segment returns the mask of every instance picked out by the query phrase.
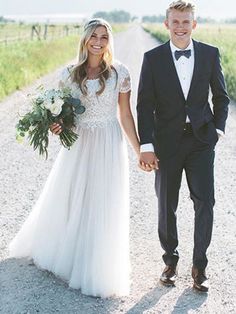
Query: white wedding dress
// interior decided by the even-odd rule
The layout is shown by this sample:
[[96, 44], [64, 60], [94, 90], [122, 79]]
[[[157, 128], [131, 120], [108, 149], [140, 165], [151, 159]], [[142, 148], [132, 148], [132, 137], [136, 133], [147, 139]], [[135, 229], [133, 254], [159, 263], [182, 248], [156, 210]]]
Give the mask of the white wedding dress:
[[80, 99], [86, 111], [77, 117], [77, 129], [79, 137], [70, 150], [62, 148], [54, 164], [40, 197], [29, 216], [18, 233], [10, 244], [10, 257], [30, 257], [39, 268], [49, 270], [67, 282], [70, 287], [81, 290], [84, 294], [103, 297], [128, 295], [129, 291], [129, 274], [130, 270], [129, 257], [129, 196], [128, 173], [128, 160], [126, 147], [117, 118], [117, 109], [119, 92], [128, 92], [130, 88], [130, 78], [129, 73], [125, 66], [116, 62], [115, 66], [118, 76], [113, 72], [111, 76], [107, 81], [105, 91], [97, 97], [96, 92], [100, 87], [98, 79], [87, 81], [88, 96], [83, 96], [76, 83], [72, 83], [67, 68], [63, 71], [60, 86], [65, 86], [72, 89], [72, 96]]

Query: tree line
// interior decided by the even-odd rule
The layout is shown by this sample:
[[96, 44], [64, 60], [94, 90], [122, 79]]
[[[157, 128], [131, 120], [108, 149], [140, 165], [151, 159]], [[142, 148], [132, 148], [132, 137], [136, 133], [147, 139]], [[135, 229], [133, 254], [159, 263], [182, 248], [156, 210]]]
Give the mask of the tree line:
[[2, 16], [0, 16], [0, 24], [8, 23], [15, 22], [15, 21], [11, 19], [7, 19]]
[[[105, 11], [99, 11], [94, 14], [93, 13], [93, 18], [102, 18], [112, 23], [127, 23], [131, 22], [135, 20], [140, 20], [137, 16], [132, 16], [130, 13], [123, 10], [114, 10], [109, 12]], [[146, 15], [141, 17], [141, 18], [141, 22], [146, 23], [162, 23], [165, 19], [165, 15]], [[217, 23], [217, 21], [209, 17], [197, 17], [197, 21], [200, 23]], [[0, 24], [11, 23], [16, 21], [8, 19], [7, 19], [2, 16], [0, 16]], [[221, 21], [221, 22], [229, 24], [235, 24], [236, 22], [236, 16], [235, 18], [227, 19]]]
[[[96, 12], [93, 16], [93, 18], [102, 18], [112, 23], [127, 23], [131, 22], [135, 20], [139, 20], [140, 19], [136, 16], [132, 16], [130, 13], [123, 10], [114, 10], [109, 12], [105, 11], [100, 11]], [[165, 15], [146, 15], [141, 17], [141, 22], [146, 23], [162, 23], [165, 19]], [[197, 17], [198, 24], [199, 23], [217, 23], [217, 21], [209, 17]], [[222, 20], [223, 23], [234, 24], [236, 23], [236, 18], [231, 18], [233, 19], [228, 19]]]

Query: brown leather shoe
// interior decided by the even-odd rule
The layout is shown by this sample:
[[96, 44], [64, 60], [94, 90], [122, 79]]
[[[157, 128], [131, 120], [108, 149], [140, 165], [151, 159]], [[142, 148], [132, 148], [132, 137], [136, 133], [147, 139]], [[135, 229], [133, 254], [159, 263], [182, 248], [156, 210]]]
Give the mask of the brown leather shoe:
[[193, 266], [192, 269], [192, 277], [194, 281], [193, 288], [197, 290], [197, 291], [204, 292], [208, 292], [209, 287], [205, 284], [203, 285], [204, 282], [207, 281], [206, 272], [205, 274], [205, 269], [199, 269]]
[[175, 281], [177, 276], [177, 271], [176, 266], [172, 266], [168, 265], [164, 268], [162, 275], [161, 273], [160, 281], [163, 285], [168, 286], [173, 286], [175, 285]]

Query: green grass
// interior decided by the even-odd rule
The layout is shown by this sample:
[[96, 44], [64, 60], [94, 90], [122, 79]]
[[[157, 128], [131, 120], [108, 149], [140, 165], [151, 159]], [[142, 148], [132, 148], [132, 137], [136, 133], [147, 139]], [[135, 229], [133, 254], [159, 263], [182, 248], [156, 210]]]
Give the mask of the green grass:
[[[8, 44], [11, 44], [13, 39], [20, 41], [24, 41], [32, 39], [37, 40], [38, 37], [34, 31], [34, 34], [32, 38], [31, 34], [32, 36], [32, 30], [33, 24], [24, 24], [9, 23], [5, 24], [0, 24], [0, 44], [2, 41], [4, 46], [6, 40]], [[56, 25], [51, 24], [47, 26], [47, 39], [55, 39], [64, 35], [66, 35], [66, 31], [65, 28], [66, 26], [69, 32], [69, 35], [73, 35], [78, 34], [78, 29], [79, 25], [69, 24], [65, 26], [66, 25], [54, 24]], [[36, 27], [39, 32], [41, 40], [42, 38], [43, 40], [45, 29], [45, 24], [41, 24], [36, 26]]]
[[0, 100], [14, 91], [32, 82], [41, 76], [55, 69], [62, 64], [76, 56], [78, 41], [78, 36], [71, 36], [58, 39], [50, 42], [46, 41], [28, 42], [18, 44], [14, 44], [4, 47], [0, 47]]
[[[31, 83], [43, 75], [55, 69], [59, 66], [76, 57], [79, 38], [76, 36], [70, 36], [48, 41], [27, 41], [15, 44], [6, 45], [0, 45], [0, 101], [2, 99], [16, 90], [21, 88]], [[113, 33], [126, 30], [129, 26], [126, 24], [114, 24], [113, 27]], [[16, 30], [16, 26], [12, 25], [8, 25], [8, 30], [12, 35]], [[23, 25], [22, 28], [29, 31], [30, 29]]]
[[[222, 65], [224, 71], [227, 87], [229, 94], [232, 99], [236, 100], [236, 49], [235, 51], [236, 43], [236, 25], [198, 25], [196, 29], [193, 33], [193, 38], [218, 47], [221, 53]], [[143, 28], [148, 31], [154, 36], [158, 39], [163, 42], [167, 41], [169, 38], [168, 32], [163, 25], [159, 24], [153, 25], [147, 25]]]
[[116, 23], [118, 24], [112, 24], [112, 27], [113, 33], [124, 31], [125, 31], [129, 28], [130, 24], [126, 23], [128, 24], [125, 23], [125, 24], [120, 23], [122, 24]]
[[5, 24], [0, 24], [0, 39], [4, 39], [6, 37], [10, 36], [14, 37], [19, 35], [20, 34], [24, 35], [29, 34], [30, 34], [31, 30], [31, 25], [23, 24], [22, 25], [13, 23], [7, 23]]

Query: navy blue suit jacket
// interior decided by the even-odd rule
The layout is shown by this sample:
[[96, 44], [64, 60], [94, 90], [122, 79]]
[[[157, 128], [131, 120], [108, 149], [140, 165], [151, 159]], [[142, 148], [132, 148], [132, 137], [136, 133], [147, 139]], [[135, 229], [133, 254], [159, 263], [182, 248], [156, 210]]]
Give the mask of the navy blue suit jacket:
[[[200, 141], [214, 145], [218, 139], [216, 129], [221, 129], [224, 133], [228, 110], [229, 98], [227, 94], [224, 77], [221, 69], [219, 52], [217, 48], [197, 41], [193, 41], [195, 58], [193, 75], [187, 99], [185, 100], [175, 67], [169, 41], [168, 42], [153, 49], [145, 53], [141, 71], [138, 92], [137, 112], [138, 116], [138, 128], [141, 144], [150, 143], [154, 144], [156, 154], [161, 158], [165, 158], [174, 154], [178, 148], [179, 143], [183, 134], [183, 130], [187, 114], [190, 119], [194, 134]], [[212, 109], [209, 103], [209, 93], [210, 87], [212, 92]]]

